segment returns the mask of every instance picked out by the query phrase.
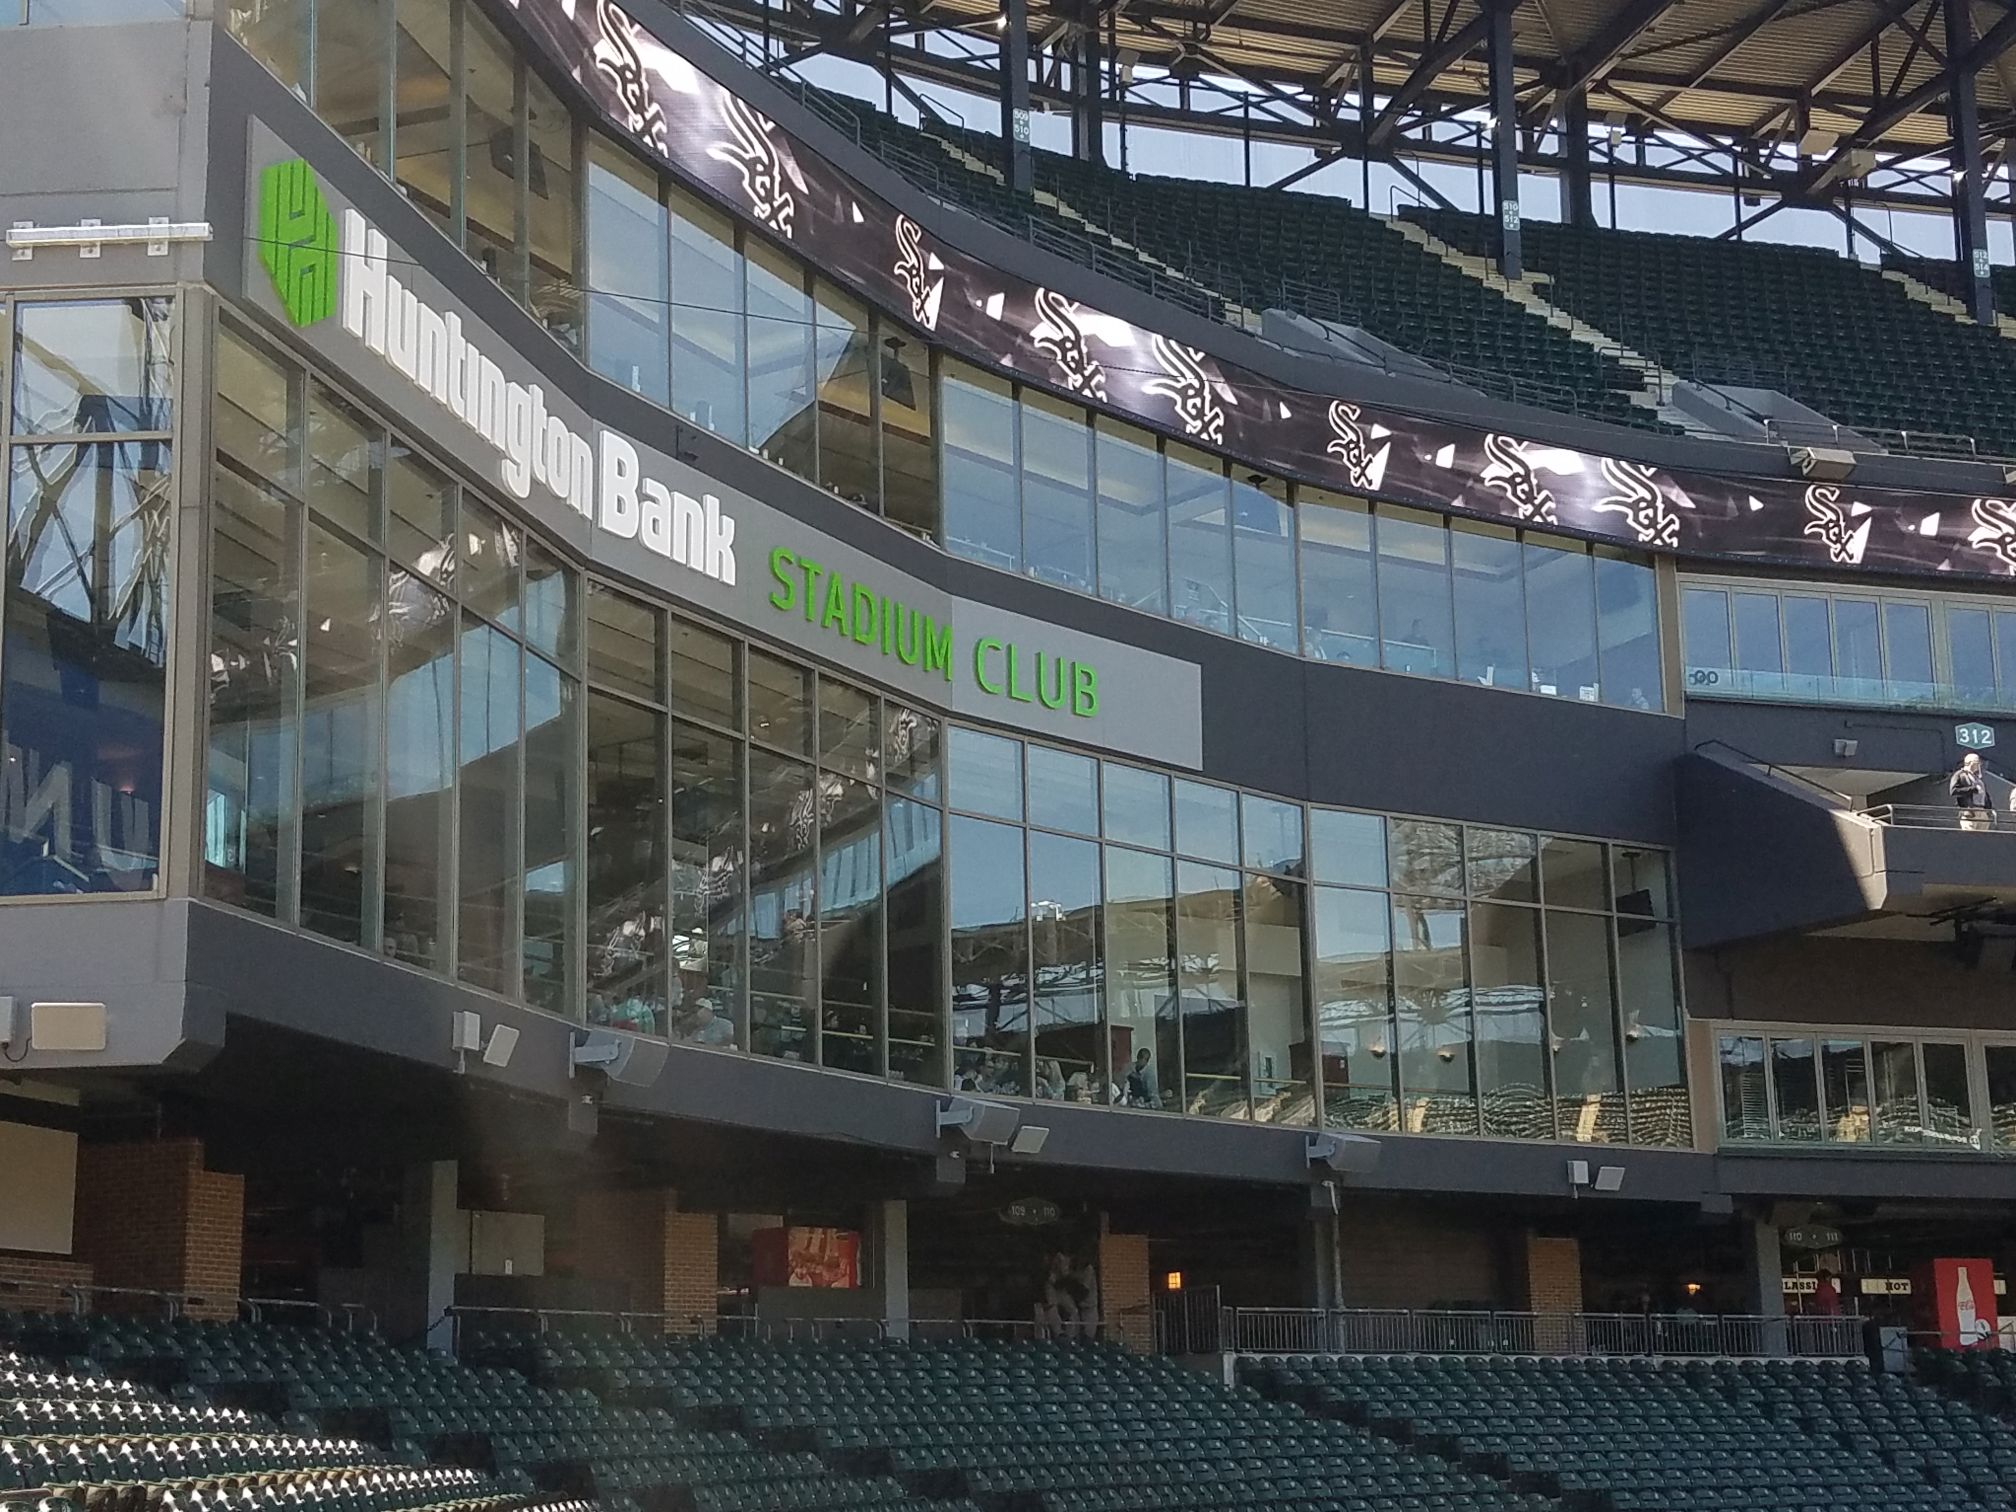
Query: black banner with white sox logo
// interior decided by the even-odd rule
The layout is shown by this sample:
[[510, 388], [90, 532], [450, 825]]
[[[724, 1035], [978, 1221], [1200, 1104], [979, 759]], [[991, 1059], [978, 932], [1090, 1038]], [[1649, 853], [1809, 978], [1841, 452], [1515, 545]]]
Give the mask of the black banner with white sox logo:
[[902, 314], [946, 346], [1005, 373], [1056, 389], [1280, 475], [1392, 501], [1565, 531], [1658, 552], [1894, 573], [1989, 578], [2016, 575], [2016, 499], [1885, 489], [1678, 470], [1310, 395], [999, 269], [936, 240], [897, 208], [831, 165], [640, 25], [611, 0], [509, 0], [528, 35], [587, 92], [613, 127], [651, 155], [891, 312]]

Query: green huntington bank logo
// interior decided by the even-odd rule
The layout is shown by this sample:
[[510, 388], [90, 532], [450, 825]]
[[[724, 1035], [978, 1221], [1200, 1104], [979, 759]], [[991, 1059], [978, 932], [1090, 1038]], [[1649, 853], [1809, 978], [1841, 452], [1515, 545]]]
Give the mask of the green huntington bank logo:
[[260, 256], [288, 318], [297, 327], [310, 326], [331, 316], [337, 310], [339, 247], [337, 225], [311, 167], [299, 158], [268, 165], [259, 175], [258, 201]]

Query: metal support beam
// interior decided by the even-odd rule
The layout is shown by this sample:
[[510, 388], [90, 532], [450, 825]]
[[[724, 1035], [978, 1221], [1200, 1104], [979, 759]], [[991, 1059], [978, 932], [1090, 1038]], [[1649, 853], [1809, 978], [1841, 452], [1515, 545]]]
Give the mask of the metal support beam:
[[1072, 142], [1073, 156], [1082, 161], [1098, 164], [1104, 163], [1103, 123], [1104, 81], [1104, 52], [1102, 32], [1096, 0], [1086, 5], [1085, 24], [1079, 29], [1074, 50], [1072, 72], [1073, 89]]
[[1470, 53], [1486, 36], [1490, 23], [1489, 15], [1481, 12], [1423, 55], [1405, 82], [1397, 89], [1375, 119], [1367, 136], [1368, 146], [1384, 149], [1399, 129], [1402, 118], [1450, 66]]
[[1003, 0], [1004, 24], [1000, 40], [999, 90], [1001, 113], [1002, 164], [1007, 186], [1016, 194], [1029, 195], [1033, 189], [1033, 164], [1030, 143], [1029, 45], [1027, 0]]
[[1986, 175], [1981, 140], [1975, 76], [1967, 64], [1974, 45], [1971, 0], [1945, 0], [1946, 51], [1953, 73], [1948, 105], [1954, 141], [1952, 194], [1956, 252], [1968, 293], [1967, 304], [1976, 321], [1993, 330], [1995, 306], [1990, 270], [1985, 197]]
[[1495, 241], [1499, 271], [1508, 279], [1519, 279], [1522, 274], [1519, 195], [1519, 138], [1512, 22], [1516, 0], [1487, 0], [1490, 111], [1490, 147], [1496, 215]]
[[1594, 224], [1590, 166], [1589, 121], [1586, 90], [1577, 90], [1566, 97], [1562, 128], [1562, 149], [1564, 168], [1562, 179], [1563, 218], [1569, 225], [1580, 228], [1592, 228]]

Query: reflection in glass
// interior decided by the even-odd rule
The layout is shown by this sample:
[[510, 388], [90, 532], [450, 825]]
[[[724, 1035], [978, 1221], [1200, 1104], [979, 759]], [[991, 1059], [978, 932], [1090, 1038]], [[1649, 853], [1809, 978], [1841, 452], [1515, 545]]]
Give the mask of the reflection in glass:
[[602, 583], [590, 581], [587, 600], [588, 674], [593, 682], [648, 701], [662, 701], [659, 663], [662, 619], [655, 609]]
[[517, 527], [505, 523], [493, 510], [465, 497], [461, 504], [459, 537], [461, 552], [455, 571], [455, 583], [467, 607], [514, 630], [520, 622], [519, 562], [525, 537]]
[[1616, 1008], [1611, 979], [1610, 921], [1603, 917], [1548, 910], [1546, 921], [1547, 941], [1549, 1038], [1560, 1137], [1581, 1142], [1624, 1142], [1629, 1135], [1619, 1075]]
[[1029, 876], [1035, 1038], [1035, 1097], [1081, 1102], [1103, 1102], [1099, 1043], [1103, 990], [1100, 854], [1097, 843], [1036, 831], [1029, 834]]
[[1391, 881], [1395, 889], [1461, 896], [1465, 890], [1465, 859], [1460, 826], [1422, 820], [1394, 819], [1388, 825]]
[[939, 794], [939, 761], [943, 726], [935, 717], [886, 701], [883, 706], [883, 748], [887, 785], [896, 792], [935, 802]]
[[1094, 585], [1091, 485], [1091, 435], [1085, 411], [1025, 388], [1019, 407], [1021, 430], [1020, 448], [1025, 570], [1038, 579], [1089, 592]]
[[1858, 1039], [1825, 1039], [1819, 1045], [1821, 1082], [1826, 1124], [1824, 1132], [1828, 1141], [1858, 1143], [1867, 1142], [1871, 1137], [1869, 1089], [1863, 1042]]
[[1985, 701], [1995, 692], [1995, 663], [1989, 611], [1948, 606], [1945, 616], [1952, 685], [1964, 695]]
[[1283, 481], [1240, 471], [1232, 479], [1232, 508], [1238, 624], [1240, 638], [1293, 653], [1299, 648], [1299, 633], [1293, 516], [1287, 501], [1287, 485]]
[[1179, 1029], [1175, 1020], [1176, 978], [1173, 880], [1169, 858], [1108, 844], [1105, 848], [1105, 955], [1109, 1082], [1103, 1098], [1139, 1108], [1170, 1108], [1179, 1085], [1169, 1081], [1180, 1074]]
[[578, 663], [577, 633], [575, 623], [576, 574], [538, 541], [527, 537], [524, 544], [523, 633], [529, 646], [573, 669]]
[[581, 271], [576, 260], [581, 243], [576, 122], [537, 69], [526, 67], [522, 89], [525, 103], [524, 163], [516, 166], [526, 209], [524, 243], [528, 267], [527, 306], [549, 335], [570, 351], [580, 350], [583, 320]]
[[1762, 1036], [1722, 1035], [1717, 1042], [1723, 1119], [1723, 1141], [1739, 1143], [1765, 1141], [1771, 1136], [1771, 1119], [1767, 1099]]
[[1379, 665], [1379, 632], [1372, 549], [1372, 517], [1365, 501], [1302, 486], [1297, 493], [1304, 654], [1320, 660], [1368, 666]]
[[934, 1086], [944, 1085], [945, 913], [941, 814], [934, 804], [892, 795], [887, 799], [884, 831], [887, 860], [887, 958], [888, 1076], [894, 1080]]
[[1829, 679], [1832, 673], [1831, 632], [1827, 600], [1819, 596], [1786, 594], [1782, 600], [1785, 641], [1785, 671], [1800, 678]]
[[317, 524], [309, 525], [303, 644], [301, 750], [300, 920], [303, 927], [349, 944], [375, 943], [379, 868], [374, 813], [380, 771], [379, 686], [382, 562]]
[[951, 807], [1017, 821], [1023, 814], [1022, 769], [1022, 743], [956, 726], [950, 732], [949, 767], [949, 794]]
[[879, 442], [875, 418], [874, 356], [868, 308], [822, 281], [816, 285], [814, 359], [817, 406], [818, 483], [847, 501], [873, 509], [880, 508]]
[[453, 786], [456, 769], [455, 665], [456, 617], [449, 599], [396, 570], [388, 598], [387, 749], [383, 949], [394, 959], [425, 968], [448, 970], [447, 932], [454, 916], [453, 871]]
[[806, 1062], [816, 1061], [817, 951], [814, 923], [814, 853], [817, 834], [817, 799], [812, 768], [804, 763], [777, 757], [752, 746], [749, 751], [750, 884], [748, 929], [750, 1017], [748, 1044], [758, 1054]]
[[[751, 737], [798, 756], [812, 753], [812, 700], [811, 677], [808, 669], [751, 647], [746, 654]], [[682, 651], [686, 644], [683, 637], [675, 637], [675, 648]], [[675, 696], [677, 690], [675, 663]]]
[[586, 933], [587, 1011], [589, 1023], [614, 1025], [650, 1034], [665, 1034], [667, 933], [664, 888], [665, 795], [662, 717], [653, 711], [593, 690], [587, 700], [587, 761], [585, 787], [587, 822]]
[[820, 1039], [822, 1065], [870, 1075], [881, 1074], [882, 821], [880, 793], [869, 784], [823, 772], [819, 777], [822, 819], [818, 894], [822, 1021]]
[[670, 232], [657, 174], [598, 133], [590, 134], [588, 173], [588, 294], [589, 359], [595, 370], [627, 389], [663, 406], [670, 404]]
[[1029, 963], [1023, 832], [1015, 826], [956, 816], [949, 825], [952, 1006], [955, 1087], [965, 1092], [1022, 1095], [1028, 1093]]
[[1238, 795], [1230, 790], [1180, 779], [1175, 782], [1175, 825], [1176, 849], [1179, 853], [1227, 863], [1237, 863], [1240, 853], [1239, 838]]
[[1253, 1121], [1307, 1125], [1313, 1122], [1311, 1060], [1304, 1004], [1303, 929], [1303, 888], [1297, 882], [1274, 876], [1250, 875], [1245, 878], [1242, 911], [1247, 1013], [1247, 1053], [1252, 1085]]
[[1733, 666], [1728, 597], [1722, 590], [1690, 587], [1682, 589], [1682, 608], [1684, 655], [1688, 669], [1727, 669]]
[[1396, 1128], [1395, 1073], [1398, 1063], [1392, 1019], [1389, 914], [1384, 894], [1321, 886], [1313, 890], [1313, 988], [1323, 1061], [1326, 1127], [1391, 1131]]
[[345, 0], [340, 5], [321, 0], [312, 7], [315, 34], [312, 52], [315, 73], [312, 98], [318, 115], [336, 127], [354, 150], [383, 172], [385, 139], [380, 127], [380, 98], [385, 72], [385, 15], [392, 0]]
[[1616, 907], [1620, 913], [1670, 919], [1675, 913], [1666, 854], [1624, 844], [1613, 848], [1615, 873]]
[[1227, 634], [1232, 633], [1233, 587], [1229, 491], [1223, 463], [1205, 453], [1171, 443], [1165, 453], [1165, 489], [1168, 509], [1171, 607], [1176, 618]]
[[1880, 692], [1883, 676], [1881, 638], [1878, 605], [1874, 600], [1835, 598], [1832, 603], [1834, 623], [1834, 669], [1835, 677], [1865, 684], [1869, 691]]
[[1987, 1115], [1990, 1136], [1996, 1148], [2004, 1152], [2016, 1150], [2016, 1045], [2001, 1044], [1984, 1046], [1988, 1104]]
[[114, 300], [68, 301], [24, 301], [15, 308], [12, 429], [16, 436], [167, 430], [171, 427], [174, 380], [171, 343], [173, 300], [159, 296]]
[[1593, 560], [1582, 545], [1529, 534], [1524, 543], [1533, 689], [1538, 692], [1592, 703], [1600, 698], [1596, 641], [1596, 608]]
[[457, 787], [460, 815], [458, 970], [463, 980], [499, 993], [513, 993], [518, 985], [517, 901], [520, 885], [518, 750], [521, 690], [521, 653], [517, 645], [492, 627], [464, 615], [460, 651], [461, 674], [459, 732], [460, 777]]
[[1450, 532], [1453, 563], [1456, 677], [1485, 686], [1525, 689], [1529, 687], [1525, 590], [1522, 551], [1513, 529], [1463, 522]]
[[886, 519], [928, 540], [936, 537], [939, 491], [935, 437], [936, 388], [931, 377], [931, 351], [925, 344], [878, 317], [879, 389], [882, 454], [882, 508]]
[[737, 250], [734, 226], [728, 217], [675, 188], [667, 194], [671, 231], [670, 325], [673, 348], [671, 367], [672, 409], [686, 419], [736, 444], [747, 444], [749, 433], [745, 389], [746, 356], [744, 260]]
[[1915, 1044], [1908, 1042], [1871, 1042], [1871, 1078], [1876, 1104], [1877, 1138], [1882, 1142], [1912, 1144], [1921, 1142], [1924, 1131], [1924, 1120], [1920, 1105]]
[[1023, 561], [1016, 433], [1016, 406], [1009, 383], [949, 360], [944, 363], [941, 398], [943, 428], [943, 526], [945, 546], [953, 552], [1010, 571], [1020, 570]]
[[749, 1025], [742, 1000], [749, 915], [743, 894], [747, 856], [742, 819], [742, 741], [674, 718], [669, 725], [671, 764], [671, 841], [669, 953], [671, 1000], [677, 1019], [671, 1032], [684, 1042], [727, 1048], [750, 1045]]
[[741, 703], [736, 674], [736, 642], [690, 621], [674, 617], [670, 622], [667, 656], [667, 679], [672, 692], [675, 712], [735, 731], [741, 730]]
[[1388, 669], [1447, 678], [1454, 673], [1453, 631], [1448, 522], [1444, 517], [1411, 509], [1381, 507], [1377, 520], [1378, 593], [1384, 666]]
[[1377, 815], [1313, 808], [1309, 810], [1309, 824], [1312, 876], [1319, 881], [1383, 888], [1387, 883], [1385, 820]]
[[1660, 664], [1656, 572], [1649, 561], [1624, 555], [1610, 548], [1597, 547], [1594, 560], [1600, 661], [1600, 686], [1605, 704], [1652, 711], [1665, 706]]
[[815, 478], [815, 389], [813, 373], [813, 313], [803, 270], [791, 259], [752, 238], [746, 243], [749, 446], [761, 455], [806, 479]]
[[1477, 1074], [1481, 1092], [1483, 1131], [1486, 1136], [1529, 1139], [1555, 1138], [1554, 1117], [1548, 1105], [1547, 996], [1541, 973], [1541, 916], [1536, 910], [1481, 903], [1471, 909], [1470, 936]]
[[1692, 1119], [1685, 1078], [1685, 1047], [1671, 926], [1619, 918], [1617, 947], [1622, 1031], [1633, 1143], [1687, 1148], [1692, 1142]]
[[879, 710], [872, 694], [829, 676], [821, 676], [818, 681], [820, 762], [825, 766], [861, 780], [875, 780], [879, 775]]
[[1391, 897], [1395, 1014], [1400, 1053], [1401, 1129], [1418, 1133], [1477, 1133], [1478, 1121], [1472, 1063], [1472, 1021], [1467, 980], [1465, 912], [1462, 903], [1397, 894]]
[[170, 456], [162, 442], [17, 445], [10, 460], [4, 627], [0, 648], [0, 750], [8, 779], [0, 788], [0, 894], [142, 891], [155, 885], [159, 856], [166, 653], [169, 633]]
[[1100, 595], [1106, 599], [1155, 615], [1167, 614], [1167, 536], [1162, 463], [1154, 436], [1101, 416], [1095, 418], [1096, 506], [1096, 537]]
[[393, 175], [404, 196], [451, 238], [450, 211], [454, 185], [461, 179], [460, 156], [454, 135], [454, 111], [443, 104], [451, 99], [452, 9], [432, 0], [393, 0], [396, 19], [395, 49]]
[[525, 288], [519, 251], [525, 242], [516, 181], [517, 136], [514, 124], [522, 97], [519, 68], [510, 47], [477, 6], [465, 4], [457, 9], [462, 20], [464, 141], [463, 192], [464, 220], [462, 246], [490, 278], [503, 285], [514, 298], [523, 299]]
[[[453, 582], [455, 562], [455, 498], [451, 482], [395, 440], [389, 447], [385, 476], [389, 542], [395, 559], [445, 587]], [[395, 573], [395, 582], [406, 577], [404, 571]]]
[[1102, 806], [1103, 832], [1106, 839], [1166, 851], [1170, 846], [1170, 778], [1160, 773], [1108, 763], [1103, 765]]
[[1957, 1043], [1925, 1042], [1919, 1046], [1923, 1071], [1926, 1142], [1948, 1148], [1966, 1148], [1978, 1146], [1973, 1124], [1965, 1047]]
[[1782, 672], [1783, 660], [1778, 596], [1771, 592], [1739, 592], [1731, 595], [1735, 639], [1736, 665], [1740, 670], [1774, 675]]
[[1604, 910], [1612, 906], [1602, 844], [1550, 835], [1543, 840], [1541, 860], [1545, 900], [1550, 908]]
[[1538, 881], [1535, 837], [1530, 832], [1497, 829], [1472, 825], [1466, 831], [1469, 890], [1473, 896], [1503, 902], [1533, 903], [1538, 901]]
[[1803, 1143], [1819, 1141], [1821, 1134], [1813, 1040], [1804, 1038], [1790, 1039], [1773, 1038], [1771, 1042], [1771, 1075], [1777, 1139]]
[[1891, 684], [1917, 685], [1896, 690], [1907, 695], [1922, 693], [1933, 683], [1929, 605], [1887, 598], [1883, 603], [1883, 623], [1887, 657], [1887, 676]]
[[1178, 863], [1177, 933], [1185, 1111], [1213, 1116], [1245, 1117], [1248, 1111], [1244, 1073], [1246, 1003], [1242, 993], [1241, 918], [1243, 899], [1238, 872], [1184, 860]]
[[1299, 875], [1304, 873], [1301, 806], [1248, 793], [1240, 796], [1243, 863], [1247, 867]]
[[1029, 823], [1086, 835], [1099, 833], [1098, 765], [1092, 758], [1040, 746], [1026, 746]]

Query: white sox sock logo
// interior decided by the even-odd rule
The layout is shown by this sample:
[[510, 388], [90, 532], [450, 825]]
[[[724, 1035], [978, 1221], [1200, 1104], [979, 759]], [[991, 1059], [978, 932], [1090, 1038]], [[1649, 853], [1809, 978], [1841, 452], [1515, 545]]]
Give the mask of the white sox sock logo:
[[1070, 390], [1097, 399], [1106, 398], [1106, 376], [1103, 367], [1091, 352], [1087, 338], [1078, 320], [1078, 306], [1066, 297], [1046, 288], [1039, 287], [1034, 296], [1034, 305], [1041, 319], [1031, 332], [1031, 339], [1037, 349], [1056, 363], [1060, 371], [1060, 381]]
[[1156, 334], [1151, 339], [1151, 352], [1167, 376], [1148, 379], [1142, 391], [1172, 399], [1177, 417], [1187, 435], [1213, 443], [1222, 443], [1225, 412], [1212, 392], [1210, 380], [1203, 366], [1204, 352]]
[[899, 215], [895, 221], [894, 232], [899, 255], [892, 269], [908, 295], [913, 319], [928, 331], [936, 331], [945, 285], [945, 265], [939, 257], [924, 246], [922, 229], [906, 216]]
[[1488, 461], [1480, 476], [1483, 485], [1502, 494], [1511, 501], [1519, 519], [1536, 523], [1557, 524], [1556, 503], [1550, 491], [1540, 483], [1535, 469], [1527, 456], [1524, 443], [1510, 436], [1494, 433], [1486, 436], [1484, 450]]
[[722, 114], [735, 140], [717, 143], [708, 149], [708, 156], [736, 168], [754, 216], [787, 240], [792, 235], [796, 204], [787, 182], [783, 159], [774, 139], [777, 129], [772, 121], [733, 95], [722, 95]]
[[1594, 511], [1624, 515], [1640, 544], [1678, 547], [1681, 519], [1668, 508], [1649, 470], [1640, 465], [1604, 457], [1599, 463], [1604, 478], [1616, 492], [1590, 505]]
[[600, 0], [597, 14], [599, 33], [593, 52], [595, 68], [613, 87], [631, 133], [660, 154], [668, 152], [667, 125], [660, 105], [651, 92], [636, 38], [638, 27], [624, 11], [610, 0]]
[[1802, 530], [1802, 535], [1817, 537], [1826, 548], [1831, 562], [1837, 564], [1861, 564], [1872, 525], [1871, 519], [1856, 520], [1852, 503], [1843, 504], [1837, 487], [1816, 484], [1808, 487], [1804, 497], [1804, 506], [1810, 518]]
[[1970, 509], [1977, 526], [1969, 535], [1968, 546], [1991, 554], [2016, 574], [2016, 504], [1999, 498], [1976, 498]]

